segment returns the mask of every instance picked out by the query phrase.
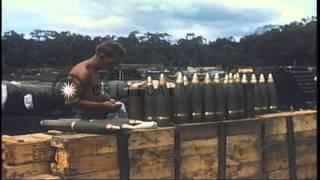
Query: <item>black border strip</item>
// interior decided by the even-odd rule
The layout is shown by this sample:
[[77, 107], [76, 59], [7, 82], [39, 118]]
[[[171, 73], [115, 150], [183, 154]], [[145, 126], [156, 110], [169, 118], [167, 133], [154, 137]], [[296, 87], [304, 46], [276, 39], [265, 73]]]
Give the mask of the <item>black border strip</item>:
[[286, 117], [287, 135], [288, 148], [289, 164], [289, 173], [290, 179], [297, 179], [296, 164], [296, 148], [294, 134], [293, 124], [293, 120], [292, 116], [288, 116]]

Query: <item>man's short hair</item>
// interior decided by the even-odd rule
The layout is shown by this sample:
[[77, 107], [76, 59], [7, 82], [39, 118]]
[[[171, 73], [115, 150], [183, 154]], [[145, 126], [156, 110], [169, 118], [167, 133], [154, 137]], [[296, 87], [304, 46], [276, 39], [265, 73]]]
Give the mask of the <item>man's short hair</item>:
[[98, 45], [97, 44], [96, 51], [96, 55], [102, 54], [101, 53], [110, 58], [119, 57], [124, 57], [126, 55], [126, 51], [125, 49], [120, 43], [113, 41], [108, 40], [103, 42]]

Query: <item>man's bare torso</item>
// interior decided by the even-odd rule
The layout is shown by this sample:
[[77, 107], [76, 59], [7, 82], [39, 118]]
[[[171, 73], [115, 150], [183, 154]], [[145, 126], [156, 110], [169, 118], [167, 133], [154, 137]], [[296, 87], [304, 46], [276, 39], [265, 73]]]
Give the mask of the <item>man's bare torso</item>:
[[76, 82], [80, 85], [81, 91], [80, 98], [91, 101], [100, 102], [104, 101], [107, 99], [101, 95], [101, 82], [97, 72], [92, 69], [88, 68], [87, 64], [88, 60], [85, 60], [74, 66], [70, 72], [71, 75], [76, 77], [80, 82]]

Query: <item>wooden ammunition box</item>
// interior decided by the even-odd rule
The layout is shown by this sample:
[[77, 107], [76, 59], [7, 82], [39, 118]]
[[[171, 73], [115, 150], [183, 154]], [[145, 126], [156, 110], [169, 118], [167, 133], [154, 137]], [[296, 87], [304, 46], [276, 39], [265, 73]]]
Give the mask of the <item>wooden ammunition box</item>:
[[54, 149], [50, 145], [51, 135], [40, 133], [35, 134], [21, 135], [14, 136], [2, 135], [2, 159], [3, 163], [2, 170], [2, 179], [16, 179], [27, 178], [30, 176], [42, 174], [51, 174], [50, 163], [54, 157]]
[[[51, 164], [52, 170], [54, 174], [62, 176], [66, 178], [112, 178], [110, 179], [119, 178], [119, 167], [117, 147], [117, 139], [115, 134], [104, 135], [86, 134], [76, 134], [72, 135], [63, 135], [52, 137], [51, 145], [56, 148], [55, 162]], [[147, 130], [136, 130], [129, 132], [128, 147], [129, 156], [130, 178], [134, 179], [151, 178], [169, 178], [174, 177], [174, 128], [163, 128]]]
[[[261, 115], [254, 118], [189, 124], [181, 124], [171, 127], [129, 131], [125, 133], [128, 137], [124, 152], [119, 146], [119, 134], [65, 134], [50, 136], [44, 134], [19, 136], [3, 136], [2, 158], [4, 161], [2, 171], [6, 178], [29, 178], [43, 177], [48, 179], [52, 178], [71, 179], [118, 179], [124, 176], [134, 179], [265, 179], [317, 179], [316, 142], [316, 120], [317, 122], [316, 111], [306, 110], [307, 111], [285, 112]], [[128, 157], [124, 162], [122, 157]]]

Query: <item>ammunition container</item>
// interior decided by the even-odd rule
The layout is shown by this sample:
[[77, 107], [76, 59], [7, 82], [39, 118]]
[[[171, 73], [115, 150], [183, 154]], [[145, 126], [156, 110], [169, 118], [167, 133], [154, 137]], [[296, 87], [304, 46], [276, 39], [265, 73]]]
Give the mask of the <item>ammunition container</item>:
[[155, 90], [153, 86], [151, 77], [149, 76], [147, 80], [147, 84], [145, 88], [144, 99], [144, 107], [145, 117], [145, 121], [151, 121], [155, 120], [155, 102], [156, 102], [155, 98], [156, 94]]
[[121, 127], [119, 126], [114, 125], [106, 121], [97, 122], [93, 122], [81, 120], [68, 121], [62, 120], [42, 120], [40, 123], [41, 126], [44, 127], [49, 130], [69, 131], [80, 133], [103, 133], [114, 132], [121, 129]]
[[259, 86], [261, 99], [261, 113], [263, 114], [268, 113], [268, 99], [267, 84], [265, 80], [264, 75], [261, 73], [259, 77], [259, 84], [258, 82]]
[[241, 81], [242, 87], [243, 85], [244, 95], [244, 111], [245, 117], [254, 117], [254, 89], [253, 84], [248, 81], [246, 74], [243, 74]]
[[225, 118], [226, 113], [225, 112], [226, 102], [225, 85], [224, 83], [220, 83], [219, 76], [218, 74], [215, 74], [213, 85], [214, 85], [215, 93], [215, 103], [216, 105], [215, 110], [216, 120], [224, 120]]
[[191, 110], [192, 122], [196, 123], [197, 122], [201, 122], [203, 118], [202, 114], [203, 110], [202, 89], [202, 87], [199, 81], [198, 77], [196, 73], [194, 73], [190, 87], [191, 99]]
[[172, 107], [173, 110], [172, 115], [172, 122], [176, 124], [187, 123], [189, 119], [189, 105], [187, 93], [187, 89], [184, 85], [182, 74], [179, 72], [176, 80], [176, 84], [175, 88], [173, 88]]
[[192, 121], [192, 115], [191, 117], [192, 112], [192, 108], [191, 105], [192, 107], [191, 98], [191, 88], [189, 84], [189, 81], [186, 75], [183, 76], [183, 81], [185, 96], [186, 97], [187, 111], [188, 116], [187, 123], [193, 122]]
[[144, 89], [139, 87], [134, 87], [130, 86], [132, 87], [128, 87], [128, 118], [131, 119], [145, 120], [144, 113]]
[[207, 73], [204, 80], [203, 91], [203, 93], [204, 109], [203, 116], [205, 121], [212, 121], [216, 120], [215, 106], [215, 91], [214, 86], [211, 81], [210, 78], [209, 74]]
[[263, 97], [259, 94], [261, 93], [260, 89], [259, 85], [260, 86], [256, 78], [256, 75], [254, 73], [251, 75], [251, 79], [250, 82], [253, 86], [254, 92], [253, 97], [254, 95], [254, 114], [257, 115], [262, 114], [263, 110], [262, 112], [262, 105], [263, 107], [261, 97]]
[[244, 118], [244, 90], [242, 85], [240, 81], [241, 81], [240, 78], [240, 74], [238, 73], [237, 72], [234, 76], [234, 81], [235, 85], [234, 85], [237, 91], [237, 97], [238, 101], [237, 99], [238, 104], [239, 116], [238, 118]]
[[160, 77], [159, 81], [159, 85], [156, 90], [156, 101], [155, 105], [156, 115], [155, 119], [159, 127], [169, 126], [170, 124], [170, 113], [171, 109], [170, 104], [170, 97], [169, 88], [167, 88], [165, 79], [163, 74], [161, 74]]
[[226, 112], [227, 118], [228, 119], [238, 119], [241, 113], [243, 113], [243, 111], [239, 109], [238, 96], [238, 94], [235, 83], [234, 84], [233, 78], [231, 73], [229, 73], [229, 76], [227, 76], [228, 81], [225, 87], [226, 93], [226, 106], [227, 114]]
[[277, 111], [277, 92], [273, 77], [271, 73], [269, 73], [268, 76], [267, 83], [268, 99], [268, 108], [269, 112], [271, 112], [272, 113]]

